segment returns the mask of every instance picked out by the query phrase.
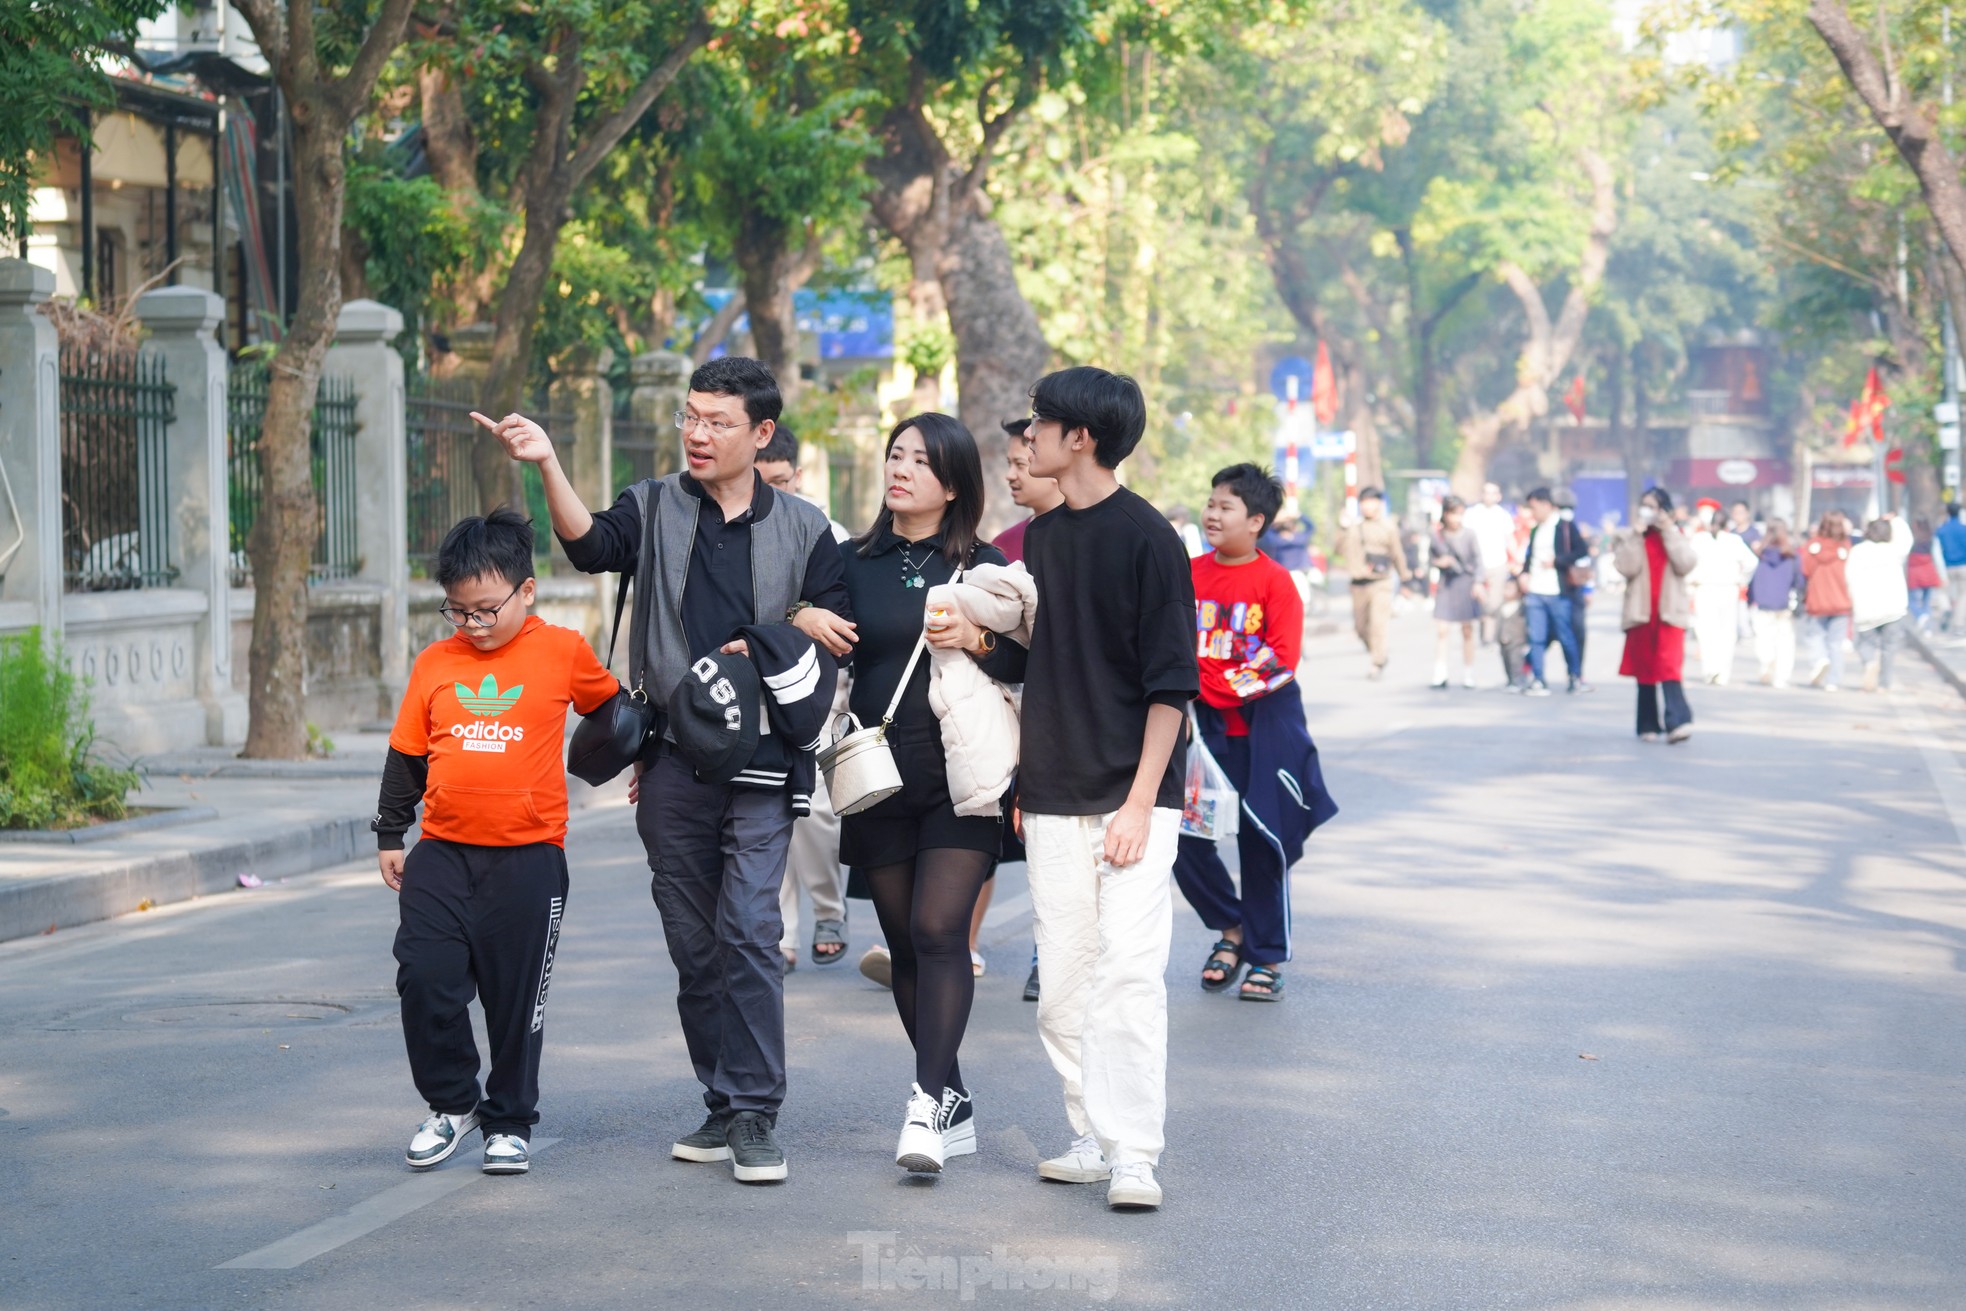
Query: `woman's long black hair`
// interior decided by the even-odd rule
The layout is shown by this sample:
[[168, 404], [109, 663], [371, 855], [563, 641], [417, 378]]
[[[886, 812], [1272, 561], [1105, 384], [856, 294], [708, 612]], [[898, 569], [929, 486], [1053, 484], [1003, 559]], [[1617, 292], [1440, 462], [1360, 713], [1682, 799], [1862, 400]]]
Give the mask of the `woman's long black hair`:
[[[883, 449], [883, 462], [905, 430], [913, 428], [921, 433], [930, 470], [943, 487], [955, 495], [945, 506], [941, 527], [942, 555], [953, 564], [967, 566], [977, 544], [977, 530], [982, 518], [985, 500], [980, 454], [973, 436], [961, 422], [946, 414], [928, 412], [904, 418], [893, 427]], [[884, 501], [870, 529], [856, 540], [860, 556], [870, 555], [893, 523], [893, 512]]]

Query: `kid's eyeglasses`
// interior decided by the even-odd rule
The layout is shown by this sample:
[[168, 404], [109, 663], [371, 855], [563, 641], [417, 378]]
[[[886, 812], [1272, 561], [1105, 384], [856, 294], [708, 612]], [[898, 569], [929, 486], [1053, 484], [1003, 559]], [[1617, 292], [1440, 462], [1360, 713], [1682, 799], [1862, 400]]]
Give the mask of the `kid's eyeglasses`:
[[482, 628], [489, 628], [496, 622], [500, 612], [524, 584], [515, 586], [505, 599], [489, 610], [465, 610], [446, 603], [439, 607], [439, 613], [451, 626], [461, 628], [467, 625]]

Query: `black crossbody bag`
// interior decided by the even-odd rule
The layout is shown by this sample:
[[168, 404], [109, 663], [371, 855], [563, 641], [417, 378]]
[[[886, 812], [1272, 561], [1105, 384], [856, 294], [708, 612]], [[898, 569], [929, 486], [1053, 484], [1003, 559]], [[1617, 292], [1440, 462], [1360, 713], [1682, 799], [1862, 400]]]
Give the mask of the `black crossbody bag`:
[[[583, 716], [569, 742], [567, 771], [575, 777], [595, 787], [606, 784], [641, 757], [650, 736], [658, 731], [659, 714], [648, 698], [639, 675], [633, 688], [624, 687], [593, 713]], [[611, 669], [623, 615], [630, 594], [634, 570], [623, 573], [618, 587], [616, 608], [606, 663]], [[651, 541], [655, 490], [651, 488], [650, 503], [644, 510], [644, 545]], [[638, 553], [637, 568], [643, 558]]]

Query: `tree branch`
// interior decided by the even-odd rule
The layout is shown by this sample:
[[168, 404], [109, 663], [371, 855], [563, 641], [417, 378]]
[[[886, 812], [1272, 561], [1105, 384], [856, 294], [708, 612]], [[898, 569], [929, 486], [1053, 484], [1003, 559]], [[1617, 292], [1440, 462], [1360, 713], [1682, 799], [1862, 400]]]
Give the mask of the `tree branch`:
[[262, 52], [276, 70], [286, 62], [288, 35], [283, 10], [271, 0], [233, 0], [235, 6], [246, 20]]
[[1813, 0], [1806, 15], [1841, 67], [1846, 79], [1918, 180], [1929, 210], [1955, 263], [1966, 269], [1966, 185], [1961, 182], [1960, 164], [1937, 133], [1936, 123], [1928, 110], [1903, 98], [1839, 0]]
[[648, 74], [618, 109], [590, 128], [586, 139], [575, 151], [568, 167], [572, 185], [578, 187], [673, 81], [687, 60], [711, 38], [714, 30], [706, 14], [699, 11], [680, 41]]
[[706, 362], [714, 349], [725, 340], [747, 305], [743, 291], [737, 290], [709, 319], [692, 344], [690, 352], [692, 363], [699, 366]]
[[[404, 38], [414, 0], [385, 0], [381, 10], [362, 43], [347, 72], [329, 84], [328, 95], [336, 112], [344, 123], [352, 118], [368, 103], [383, 66]], [[291, 8], [300, 12], [310, 7], [302, 0], [296, 0]]]
[[957, 185], [954, 198], [964, 202], [981, 188], [993, 159], [995, 149], [1011, 123], [1031, 101], [1029, 90], [1031, 79], [1027, 76], [1009, 106], [993, 117], [987, 115], [987, 98], [999, 79], [992, 78], [978, 94], [977, 112], [983, 131], [982, 142], [970, 167], [964, 172]]

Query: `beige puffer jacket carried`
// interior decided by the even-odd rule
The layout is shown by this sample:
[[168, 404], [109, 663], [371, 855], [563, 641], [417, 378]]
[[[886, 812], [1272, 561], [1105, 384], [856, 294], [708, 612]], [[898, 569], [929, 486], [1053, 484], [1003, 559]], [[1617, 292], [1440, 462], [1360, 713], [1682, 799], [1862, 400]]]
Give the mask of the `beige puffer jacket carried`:
[[[991, 678], [966, 653], [931, 648], [930, 704], [939, 719], [950, 795], [956, 815], [995, 815], [1017, 769], [1020, 741], [1019, 700], [1011, 689]], [[981, 627], [1029, 646], [1037, 603], [1034, 582], [1021, 563], [1008, 566], [982, 565], [968, 570], [962, 581], [931, 587], [925, 600], [928, 613], [942, 610], [959, 614]]]
[[[1663, 623], [1685, 629], [1691, 622], [1691, 606], [1685, 576], [1695, 568], [1698, 558], [1693, 545], [1674, 523], [1664, 521], [1658, 525], [1670, 567], [1660, 586], [1660, 616]], [[1628, 529], [1620, 531], [1614, 542], [1614, 563], [1619, 572], [1628, 580], [1623, 599], [1622, 626], [1626, 629], [1642, 626], [1651, 620], [1649, 562], [1642, 533]]]

